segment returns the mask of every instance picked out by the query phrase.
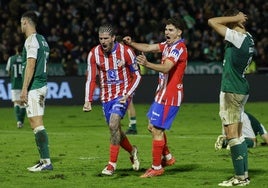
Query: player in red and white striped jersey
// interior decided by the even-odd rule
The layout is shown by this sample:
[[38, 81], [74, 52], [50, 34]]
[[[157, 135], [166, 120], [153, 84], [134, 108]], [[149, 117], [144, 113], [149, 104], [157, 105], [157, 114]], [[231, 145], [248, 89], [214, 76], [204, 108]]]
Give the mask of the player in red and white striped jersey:
[[137, 64], [135, 62], [135, 55], [133, 51], [125, 45], [116, 42], [112, 48], [111, 47], [111, 52], [106, 53], [102, 45], [97, 46], [91, 50], [88, 56], [87, 78], [86, 89], [86, 101], [92, 101], [92, 94], [95, 87], [95, 79], [97, 74], [99, 74], [100, 79], [101, 97], [101, 101], [106, 102], [127, 94], [128, 96], [132, 96], [131, 95], [138, 85], [140, 80], [140, 75]]
[[181, 36], [182, 34], [184, 23], [179, 19], [175, 18], [171, 18], [166, 21], [165, 33], [166, 41], [161, 43], [149, 44], [139, 43], [132, 41], [131, 37], [128, 36], [123, 39], [125, 43], [138, 50], [144, 52], [157, 52], [162, 54], [161, 64], [156, 64], [149, 62], [144, 54], [137, 56], [137, 63], [151, 69], [159, 72], [159, 80], [154, 102], [151, 106], [147, 115], [149, 122], [148, 128], [151, 132], [153, 136], [152, 154], [153, 158], [152, 167], [147, 170], [141, 177], [149, 177], [161, 175], [164, 173], [163, 166], [173, 165], [175, 163], [175, 159], [171, 154], [168, 148], [166, 135], [164, 131], [170, 129], [172, 123], [179, 109], [183, 96], [183, 79], [185, 68], [186, 70], [188, 55], [186, 46]]
[[110, 159], [108, 164], [102, 172], [102, 174], [108, 175], [112, 175], [115, 169], [120, 146], [130, 153], [131, 162], [134, 170], [139, 170], [139, 162], [137, 158], [137, 148], [129, 143], [128, 139], [123, 131], [121, 130], [120, 121], [124, 116], [126, 112], [133, 93], [139, 84], [141, 77], [138, 66], [135, 60], [136, 56], [132, 49], [127, 46], [116, 41], [115, 38], [114, 28], [108, 24], [104, 24], [99, 29], [99, 40], [100, 44], [96, 46], [90, 51], [88, 56], [87, 79], [85, 86], [85, 102], [83, 110], [87, 112], [91, 111], [91, 104], [96, 83], [96, 78], [97, 74], [99, 77], [101, 92], [101, 98], [103, 109], [107, 124], [109, 125], [111, 137], [110, 142]]

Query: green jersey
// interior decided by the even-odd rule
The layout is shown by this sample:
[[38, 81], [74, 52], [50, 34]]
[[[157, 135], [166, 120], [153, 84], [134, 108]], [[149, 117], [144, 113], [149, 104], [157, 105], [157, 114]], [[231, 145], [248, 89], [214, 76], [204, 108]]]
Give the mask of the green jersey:
[[266, 131], [262, 126], [262, 125], [254, 116], [249, 113], [245, 112], [245, 113], [248, 117], [250, 121], [251, 126], [253, 131], [256, 136], [259, 134], [260, 135], [264, 135], [262, 134], [266, 133]]
[[251, 62], [254, 51], [254, 42], [252, 37], [249, 33], [243, 34], [233, 30], [227, 28], [225, 39], [227, 42], [225, 49], [225, 52], [223, 65], [223, 69], [221, 85], [221, 91], [225, 92], [232, 93], [247, 95], [249, 92], [249, 86], [244, 74], [248, 66]]
[[11, 89], [13, 90], [22, 89], [22, 83], [23, 85], [22, 78], [22, 56], [19, 54], [15, 55], [14, 55], [10, 57], [9, 58], [6, 67], [6, 71], [8, 71], [10, 75], [11, 79]]
[[23, 76], [24, 74], [27, 61], [27, 58], [32, 58], [36, 59], [36, 63], [33, 78], [29, 86], [28, 90], [31, 90], [40, 88], [46, 85], [47, 85], [47, 74], [46, 65], [48, 61], [49, 55], [50, 50], [48, 44], [43, 36], [39, 34], [32, 34], [26, 39], [23, 50], [22, 54], [23, 58]]

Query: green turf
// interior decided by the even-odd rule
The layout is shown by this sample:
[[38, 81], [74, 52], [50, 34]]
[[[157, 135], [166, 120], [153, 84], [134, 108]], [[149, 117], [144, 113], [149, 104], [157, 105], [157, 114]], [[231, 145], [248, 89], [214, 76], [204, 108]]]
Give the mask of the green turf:
[[[55, 188], [83, 187], [94, 188], [161, 188], [165, 187], [169, 188], [216, 187], [218, 183], [233, 175], [233, 170], [228, 150], [214, 151], [214, 143], [217, 137], [221, 132], [220, 120], [218, 116], [218, 104], [214, 103], [208, 104], [192, 104], [184, 103], [170, 131], [167, 132], [170, 149], [177, 160], [176, 165], [166, 168], [163, 176], [146, 179], [138, 178], [151, 164], [151, 136], [147, 131], [147, 124], [146, 113], [149, 105], [136, 104], [138, 131], [138, 135], [129, 136], [130, 141], [138, 146], [141, 165], [140, 171], [136, 172], [132, 171], [129, 156], [125, 151], [120, 150], [116, 173], [111, 177], [104, 177], [99, 174], [108, 161], [109, 133], [103, 117], [100, 106], [93, 106], [93, 111], [89, 113], [82, 112], [82, 106], [47, 106], [44, 121], [49, 135], [51, 154], [54, 170], [49, 172], [29, 173], [25, 167], [32, 166], [38, 159], [37, 150], [35, 146], [34, 137], [27, 120], [23, 129], [17, 129], [12, 107], [8, 108], [1, 108], [0, 135], [0, 187], [7, 188], [19, 187], [36, 188], [42, 187]], [[267, 187], [268, 147], [259, 147], [249, 150], [249, 161], [251, 184], [247, 187]], [[268, 102], [248, 103], [245, 108], [257, 117], [264, 125], [268, 125]], [[128, 122], [126, 117], [122, 122], [124, 124], [123, 129], [127, 129]]]

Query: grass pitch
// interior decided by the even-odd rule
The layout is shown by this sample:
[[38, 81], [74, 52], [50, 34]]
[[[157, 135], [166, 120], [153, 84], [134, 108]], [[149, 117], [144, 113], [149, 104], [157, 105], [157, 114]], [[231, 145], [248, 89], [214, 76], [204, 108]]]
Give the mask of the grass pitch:
[[[82, 112], [82, 106], [47, 106], [44, 120], [49, 136], [51, 157], [54, 167], [54, 171], [34, 173], [28, 172], [26, 168], [35, 164], [39, 158], [35, 144], [34, 137], [27, 119], [22, 129], [17, 129], [12, 107], [8, 108], [1, 108], [0, 127], [0, 187], [7, 188], [27, 188], [31, 187], [50, 188], [61, 187], [70, 188], [138, 188], [160, 188], [164, 187], [181, 188], [201, 187], [214, 188], [220, 182], [232, 176], [233, 170], [229, 150], [214, 151], [214, 143], [217, 137], [221, 132], [220, 120], [218, 116], [218, 103], [207, 104], [190, 103], [184, 103], [170, 131], [167, 131], [168, 141], [172, 153], [177, 159], [175, 166], [167, 167], [163, 176], [144, 179], [139, 177], [151, 164], [151, 136], [147, 130], [147, 123], [146, 114], [149, 104], [135, 104], [137, 116], [138, 135], [129, 135], [130, 142], [138, 146], [141, 168], [138, 172], [132, 170], [128, 155], [124, 150], [120, 150], [116, 173], [111, 177], [103, 177], [100, 173], [109, 160], [109, 132], [104, 120], [100, 106], [93, 106], [92, 112], [88, 113]], [[250, 187], [267, 187], [268, 147], [259, 147], [249, 150], [249, 172], [251, 179]], [[245, 109], [255, 115], [268, 129], [268, 102], [254, 103], [248, 102]], [[127, 129], [128, 121], [126, 117], [122, 120], [123, 129]]]

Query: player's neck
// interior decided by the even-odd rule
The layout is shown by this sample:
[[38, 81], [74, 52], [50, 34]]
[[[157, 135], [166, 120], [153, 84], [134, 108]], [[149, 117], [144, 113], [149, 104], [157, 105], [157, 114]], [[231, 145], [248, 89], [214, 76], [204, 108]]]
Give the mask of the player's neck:
[[246, 30], [244, 26], [242, 25], [238, 25], [232, 29], [236, 30], [235, 31], [242, 33], [246, 33]]
[[246, 30], [241, 28], [236, 28], [233, 30], [237, 30], [235, 31], [245, 34], [246, 32]]
[[26, 37], [30, 37], [29, 36], [36, 33], [36, 29], [31, 28], [27, 30], [26, 33]]

